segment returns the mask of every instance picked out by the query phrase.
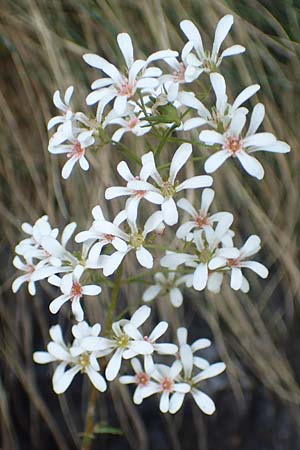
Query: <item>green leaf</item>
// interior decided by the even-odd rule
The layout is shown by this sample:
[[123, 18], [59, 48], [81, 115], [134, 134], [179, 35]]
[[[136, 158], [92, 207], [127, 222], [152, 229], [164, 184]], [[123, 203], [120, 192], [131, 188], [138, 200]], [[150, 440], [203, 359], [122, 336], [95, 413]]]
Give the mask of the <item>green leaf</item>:
[[121, 435], [123, 434], [122, 430], [118, 428], [114, 427], [111, 426], [105, 423], [96, 423], [94, 427], [94, 433], [97, 434], [104, 434]]

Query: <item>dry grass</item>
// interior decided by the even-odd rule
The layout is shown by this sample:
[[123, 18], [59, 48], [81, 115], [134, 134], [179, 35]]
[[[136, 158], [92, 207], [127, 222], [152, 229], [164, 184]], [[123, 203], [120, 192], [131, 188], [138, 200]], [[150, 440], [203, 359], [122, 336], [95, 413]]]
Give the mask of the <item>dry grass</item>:
[[[93, 71], [84, 65], [81, 56], [87, 49], [117, 61], [116, 34], [121, 31], [128, 31], [135, 41], [138, 57], [152, 50], [168, 47], [181, 49], [182, 39], [178, 24], [181, 19], [190, 18], [198, 24], [205, 38], [211, 38], [216, 23], [223, 14], [233, 11], [236, 20], [231, 39], [247, 46], [247, 56], [232, 58], [223, 67], [233, 97], [246, 85], [257, 81], [262, 86], [257, 98], [265, 104], [267, 112], [265, 128], [290, 144], [293, 150], [289, 156], [262, 154], [260, 158], [266, 169], [265, 180], [258, 183], [247, 177], [233, 164], [229, 164], [214, 177], [218, 206], [235, 214], [234, 228], [243, 238], [253, 233], [259, 234], [264, 244], [262, 258], [271, 269], [271, 275], [265, 283], [252, 279], [253, 286], [249, 295], [235, 293], [225, 288], [220, 296], [196, 294], [184, 310], [186, 323], [204, 317], [214, 334], [221, 356], [227, 363], [231, 385], [240, 404], [243, 400], [243, 386], [253, 382], [253, 376], [283, 400], [299, 406], [300, 389], [291, 366], [288, 349], [297, 335], [300, 277], [299, 253], [300, 123], [299, 96], [300, 52], [298, 39], [300, 34], [300, 11], [280, 1], [277, 7], [271, 2], [239, 1], [119, 0], [50, 0], [1, 0], [0, 5], [0, 54], [1, 58], [0, 87], [0, 174], [1, 192], [0, 196], [2, 275], [0, 313], [3, 326], [1, 352], [4, 370], [0, 379], [0, 408], [4, 449], [23, 450], [22, 440], [14, 428], [24, 413], [29, 426], [28, 435], [33, 449], [40, 449], [44, 438], [38, 423], [49, 429], [57, 448], [63, 450], [70, 448], [69, 439], [58, 425], [54, 409], [38, 383], [39, 378], [31, 356], [41, 334], [46, 343], [49, 318], [47, 308], [49, 295], [53, 295], [44, 284], [36, 298], [29, 298], [23, 289], [17, 297], [10, 295], [10, 285], [14, 272], [11, 267], [12, 249], [20, 237], [20, 224], [24, 221], [32, 222], [46, 211], [53, 225], [62, 225], [72, 220], [77, 221], [80, 229], [90, 222], [90, 210], [103, 196], [104, 189], [116, 181], [115, 166], [123, 154], [106, 146], [94, 157], [93, 168], [88, 175], [78, 173], [66, 182], [60, 178], [60, 160], [47, 153], [48, 138], [45, 123], [53, 114], [51, 97], [54, 90], [73, 84], [77, 87], [78, 107], [82, 110], [90, 81], [94, 78]], [[119, 395], [117, 385], [112, 394], [120, 421], [124, 427], [132, 448], [147, 449], [147, 437], [143, 420], [133, 407], [125, 390]], [[60, 401], [70, 432], [83, 430], [82, 417], [70, 413], [76, 403], [68, 396]], [[179, 321], [174, 312], [163, 300], [157, 303], [158, 313], [169, 319], [175, 329]], [[130, 289], [124, 289], [124, 298], [134, 299], [140, 296], [141, 284], [131, 284]], [[102, 320], [101, 304], [90, 302], [88, 311], [93, 320]], [[171, 425], [165, 424], [170, 430], [170, 447], [179, 448]], [[141, 141], [131, 140], [132, 152], [142, 153]], [[101, 403], [100, 414], [102, 418], [109, 415], [107, 407]], [[23, 404], [18, 405], [16, 387], [22, 392]], [[73, 432], [75, 448], [79, 446], [79, 438]], [[112, 208], [116, 212], [120, 206], [114, 201]], [[61, 323], [67, 319], [61, 315]]]

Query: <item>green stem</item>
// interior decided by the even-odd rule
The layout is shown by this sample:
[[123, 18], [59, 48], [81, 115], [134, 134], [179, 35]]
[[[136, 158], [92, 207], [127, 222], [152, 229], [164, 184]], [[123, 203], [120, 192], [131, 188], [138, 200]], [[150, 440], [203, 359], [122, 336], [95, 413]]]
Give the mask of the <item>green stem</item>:
[[[84, 434], [82, 445], [82, 450], [90, 450], [92, 442], [94, 430], [94, 420], [98, 391], [92, 384], [91, 388], [89, 400], [88, 402], [86, 418]], [[108, 311], [106, 322], [104, 329], [104, 334], [108, 334], [111, 328], [112, 322], [113, 322], [121, 285], [123, 267], [122, 263], [117, 270], [112, 291], [111, 301], [109, 306]]]
[[155, 158], [157, 159], [161, 152], [164, 146], [168, 139], [171, 135], [173, 131], [178, 127], [176, 126], [178, 125], [174, 124], [169, 128], [168, 128], [166, 132], [160, 142], [155, 152]]
[[108, 334], [111, 328], [114, 318], [115, 311], [117, 304], [117, 302], [121, 285], [122, 275], [123, 270], [123, 266], [122, 262], [116, 273], [116, 275], [114, 281], [114, 285], [112, 291], [111, 301], [108, 310], [104, 332], [106, 334]]

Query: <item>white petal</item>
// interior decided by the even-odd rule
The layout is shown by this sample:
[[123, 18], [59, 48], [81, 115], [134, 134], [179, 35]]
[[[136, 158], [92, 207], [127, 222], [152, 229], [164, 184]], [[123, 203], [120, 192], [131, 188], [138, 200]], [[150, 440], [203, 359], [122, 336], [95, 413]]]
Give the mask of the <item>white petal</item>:
[[144, 302], [148, 302], [151, 301], [161, 292], [162, 288], [160, 285], [153, 285], [149, 287], [148, 287], [144, 293], [142, 298]]
[[127, 97], [125, 96], [118, 95], [115, 99], [113, 108], [117, 115], [122, 115], [125, 111], [127, 103]]
[[127, 253], [120, 252], [118, 251], [112, 254], [113, 255], [107, 256], [105, 255], [107, 259], [102, 259], [103, 263], [102, 265], [101, 263], [101, 267], [103, 267], [103, 272], [104, 276], [108, 276], [115, 272], [121, 263], [126, 254]]
[[115, 379], [119, 372], [121, 366], [122, 354], [124, 350], [120, 348], [118, 348], [113, 355], [108, 363], [106, 368], [105, 375], [108, 381], [111, 381]]
[[273, 144], [277, 141], [276, 140], [275, 136], [271, 133], [263, 132], [261, 133], [257, 133], [253, 135], [248, 135], [244, 140], [244, 145], [247, 146], [257, 146], [259, 147], [264, 146], [268, 146]]
[[212, 57], [215, 57], [218, 53], [221, 45], [229, 32], [230, 28], [232, 27], [233, 21], [233, 16], [228, 14], [227, 14], [218, 22], [215, 33], [212, 51]]
[[235, 136], [239, 136], [245, 124], [246, 120], [246, 111], [243, 110], [245, 109], [240, 108], [234, 115], [230, 123], [229, 130], [229, 132]]
[[185, 189], [192, 189], [201, 188], [209, 186], [211, 186], [213, 182], [213, 178], [209, 176], [205, 175], [198, 175], [200, 176], [196, 176], [189, 178], [181, 183], [176, 187], [176, 192], [178, 192]]
[[234, 290], [238, 290], [241, 288], [242, 282], [242, 272], [239, 268], [233, 267], [232, 266], [230, 282], [230, 287]]
[[91, 66], [99, 69], [103, 71], [109, 76], [116, 82], [118, 82], [122, 80], [120, 73], [114, 65], [113, 65], [103, 58], [95, 54], [84, 54], [83, 57], [84, 61]]
[[206, 287], [208, 279], [208, 268], [207, 264], [200, 263], [197, 267], [194, 273], [193, 278], [193, 286], [196, 290], [200, 291], [202, 290]]
[[53, 355], [57, 360], [67, 361], [70, 359], [70, 355], [62, 346], [55, 342], [49, 342], [48, 346], [47, 344], [47, 349], [49, 353]]
[[63, 345], [65, 345], [62, 333], [62, 329], [61, 329], [60, 325], [55, 325], [50, 328], [49, 333], [51, 338], [54, 342], [59, 343]]
[[182, 363], [185, 376], [188, 380], [190, 378], [192, 374], [193, 364], [193, 354], [191, 348], [188, 344], [184, 344], [180, 346], [180, 358]]
[[136, 383], [136, 377], [134, 376], [124, 375], [126, 376], [120, 376], [119, 379], [120, 383], [123, 384], [129, 384]]
[[204, 54], [203, 44], [202, 41], [201, 36], [197, 28], [192, 21], [188, 20], [184, 20], [180, 22], [180, 27], [184, 34], [185, 34], [189, 41], [193, 41], [192, 42], [195, 48], [199, 54], [203, 56]]
[[231, 56], [245, 52], [246, 48], [240, 45], [233, 45], [224, 50], [221, 54], [221, 59], [225, 57]]
[[88, 376], [92, 383], [96, 388], [98, 390], [101, 392], [103, 392], [107, 389], [107, 385], [102, 375], [89, 366], [86, 368], [86, 372]]
[[237, 157], [242, 165], [245, 171], [250, 174], [250, 175], [255, 177], [259, 180], [261, 180], [264, 176], [264, 171], [263, 167], [259, 161], [255, 158], [249, 155], [245, 152], [242, 151], [237, 153]]
[[61, 244], [62, 242], [63, 247], [65, 247], [67, 243], [73, 234], [77, 226], [78, 225], [74, 222], [69, 224], [64, 228], [61, 239]]
[[253, 255], [259, 251], [261, 247], [261, 239], [256, 235], [251, 235], [240, 249], [240, 256], [243, 260], [245, 258]]
[[143, 338], [143, 336], [135, 326], [131, 323], [127, 323], [124, 327], [124, 329], [125, 333], [133, 339], [142, 340]]
[[136, 340], [131, 342], [130, 343], [130, 350], [131, 348], [136, 354], [147, 355], [152, 354], [153, 352], [153, 346], [149, 343], [143, 340], [140, 341]]
[[250, 136], [254, 135], [264, 119], [265, 115], [265, 108], [263, 104], [262, 103], [258, 103], [258, 104], [254, 106], [251, 116], [250, 124], [248, 129], [248, 133], [246, 133]]
[[127, 33], [119, 33], [117, 37], [118, 44], [123, 55], [128, 69], [129, 69], [133, 62], [133, 50], [132, 41], [130, 37]]
[[151, 341], [155, 341], [161, 337], [166, 331], [168, 327], [168, 323], [164, 321], [162, 321], [157, 324], [149, 336], [149, 338]]
[[224, 142], [224, 138], [222, 134], [212, 130], [202, 130], [199, 135], [199, 139], [203, 142], [209, 145], [219, 144], [223, 144]]
[[181, 306], [183, 301], [183, 297], [182, 293], [179, 288], [175, 287], [170, 289], [170, 299], [173, 306], [176, 307], [176, 308]]
[[208, 415], [212, 415], [215, 411], [215, 405], [211, 398], [206, 394], [196, 389], [192, 389], [191, 392], [194, 399], [199, 408], [206, 414]]
[[227, 103], [226, 86], [224, 77], [221, 74], [217, 73], [212, 73], [210, 74], [210, 78], [216, 97], [216, 107], [218, 111], [224, 111]]
[[181, 327], [177, 329], [177, 338], [180, 346], [187, 343], [187, 329], [185, 327]]
[[33, 360], [37, 363], [40, 364], [44, 364], [55, 361], [57, 359], [52, 355], [51, 355], [47, 352], [41, 351], [37, 351], [39, 352], [34, 352], [33, 356]]
[[134, 327], [138, 328], [147, 320], [151, 313], [151, 309], [149, 306], [143, 305], [142, 306], [138, 308], [132, 316], [130, 320], [130, 322]]
[[166, 224], [170, 226], [175, 225], [178, 221], [178, 213], [177, 209], [176, 204], [173, 198], [167, 198], [169, 199], [165, 200], [161, 206], [163, 215], [163, 219]]
[[185, 394], [184, 393], [174, 392], [174, 393], [171, 397], [169, 407], [169, 412], [172, 414], [176, 413], [181, 407], [182, 406]]
[[262, 278], [267, 278], [268, 274], [269, 273], [267, 268], [262, 264], [258, 262], [254, 261], [246, 261], [242, 263], [241, 266], [244, 267], [248, 268], [252, 270], [256, 273]]
[[159, 406], [161, 412], [163, 413], [167, 413], [169, 409], [169, 393], [165, 391], [163, 391], [161, 396]]
[[60, 309], [62, 305], [68, 301], [71, 297], [68, 295], [61, 295], [52, 301], [49, 306], [49, 309], [52, 314], [56, 314]]
[[78, 158], [74, 156], [72, 156], [64, 165], [62, 169], [62, 177], [65, 179], [69, 178], [70, 175], [72, 171], [74, 166], [78, 160]]
[[147, 220], [146, 222], [145, 222], [143, 235], [145, 236], [149, 233], [155, 230], [156, 230], [163, 220], [162, 213], [159, 211], [157, 211], [151, 215]]
[[177, 174], [179, 171], [185, 164], [190, 156], [192, 152], [192, 145], [188, 143], [182, 143], [176, 151], [173, 157], [171, 162], [169, 180], [171, 184], [174, 184]]
[[186, 131], [188, 131], [197, 127], [199, 127], [207, 123], [207, 120], [203, 118], [197, 117], [195, 118], [191, 118], [184, 122], [183, 130]]
[[12, 285], [12, 289], [13, 293], [16, 293], [19, 289], [22, 284], [27, 282], [27, 276], [26, 274], [18, 277], [13, 281]]
[[209, 339], [203, 338], [199, 338], [201, 339], [197, 339], [191, 346], [191, 350], [192, 348], [193, 353], [199, 350], [205, 349], [211, 345], [211, 341]]
[[68, 388], [76, 374], [80, 371], [80, 366], [75, 366], [68, 370], [59, 378], [53, 383], [53, 388], [55, 393], [60, 394], [66, 391], [67, 387]]
[[84, 295], [96, 295], [100, 294], [101, 290], [102, 290], [100, 286], [92, 285], [86, 285], [82, 287], [82, 291]]
[[85, 156], [81, 156], [79, 160], [79, 164], [82, 170], [87, 171], [89, 168], [89, 163], [87, 159], [86, 160]]
[[142, 246], [136, 250], [136, 256], [139, 263], [144, 267], [149, 269], [153, 267], [153, 258], [150, 252]]
[[231, 155], [228, 151], [224, 150], [220, 150], [212, 155], [205, 161], [204, 168], [207, 173], [211, 173], [217, 170]]
[[256, 84], [253, 84], [244, 89], [237, 97], [232, 105], [234, 109], [236, 109], [251, 97], [260, 89], [260, 85]]
[[203, 370], [200, 374], [196, 375], [193, 379], [195, 383], [214, 377], [222, 373], [226, 369], [226, 365], [222, 362], [218, 362], [220, 363], [215, 363], [211, 365], [207, 368]]
[[122, 161], [118, 164], [117, 169], [118, 173], [127, 181], [133, 180], [134, 178], [134, 177], [129, 168], [126, 162], [124, 161]]

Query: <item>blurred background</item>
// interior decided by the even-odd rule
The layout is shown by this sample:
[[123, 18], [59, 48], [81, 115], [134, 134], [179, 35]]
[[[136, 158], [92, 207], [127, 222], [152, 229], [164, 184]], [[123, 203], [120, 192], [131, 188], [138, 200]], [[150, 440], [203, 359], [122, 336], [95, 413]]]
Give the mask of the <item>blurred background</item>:
[[[251, 234], [259, 234], [264, 244], [259, 258], [271, 269], [269, 279], [262, 281], [249, 275], [252, 287], [249, 294], [235, 293], [225, 284], [220, 295], [198, 293], [187, 297], [180, 312], [174, 311], [165, 298], [157, 300], [156, 315], [171, 322], [171, 335], [180, 323], [190, 328], [191, 338], [211, 337], [215, 344], [208, 356], [212, 361], [222, 359], [229, 367], [226, 374], [208, 385], [207, 390], [215, 400], [217, 411], [213, 417], [204, 417], [191, 400], [175, 418], [159, 414], [156, 398], [150, 399], [138, 408], [132, 404], [130, 393], [116, 382], [108, 392], [99, 396], [96, 414], [97, 429], [91, 449], [178, 450], [300, 450], [300, 357], [299, 295], [300, 279], [299, 243], [300, 133], [300, 2], [290, 0], [194, 0], [0, 0], [0, 137], [1, 299], [0, 303], [1, 337], [0, 409], [2, 450], [71, 450], [80, 448], [90, 384], [79, 378], [64, 395], [58, 397], [51, 391], [51, 367], [33, 365], [32, 351], [44, 348], [48, 340], [48, 327], [58, 319], [48, 313], [48, 304], [56, 292], [42, 282], [36, 296], [30, 298], [25, 287], [13, 296], [10, 285], [16, 275], [12, 263], [14, 246], [23, 236], [19, 227], [24, 220], [31, 223], [47, 212], [53, 227], [62, 227], [70, 221], [77, 221], [79, 231], [91, 224], [91, 208], [102, 201], [105, 187], [121, 182], [116, 176], [115, 164], [122, 159], [121, 148], [105, 146], [90, 159], [92, 167], [88, 175], [77, 170], [68, 181], [62, 180], [60, 172], [64, 159], [48, 154], [47, 120], [55, 114], [52, 98], [53, 91], [75, 85], [74, 99], [77, 110], [86, 111], [85, 98], [97, 72], [86, 65], [80, 56], [87, 51], [97, 53], [116, 63], [121, 61], [115, 38], [122, 30], [132, 35], [137, 58], [168, 47], [180, 51], [184, 43], [178, 22], [190, 18], [200, 29], [206, 45], [211, 45], [216, 24], [224, 14], [233, 13], [235, 22], [226, 44], [238, 43], [247, 47], [247, 54], [225, 60], [222, 67], [231, 101], [247, 85], [258, 82], [262, 87], [251, 103], [264, 102], [267, 114], [263, 127], [291, 145], [293, 151], [289, 155], [258, 154], [266, 172], [264, 180], [259, 182], [245, 175], [237, 165], [229, 163], [215, 175], [216, 205], [219, 210], [231, 211], [236, 216], [233, 227], [240, 243]], [[104, 295], [85, 304], [91, 322], [102, 321], [109, 298]], [[137, 283], [122, 289], [122, 304], [138, 305], [143, 287]], [[126, 137], [126, 143], [139, 155], [144, 153], [143, 140]], [[69, 318], [63, 311], [58, 321], [65, 327]], [[110, 205], [112, 215], [121, 208], [116, 200]], [[188, 170], [202, 170], [201, 166]]]

